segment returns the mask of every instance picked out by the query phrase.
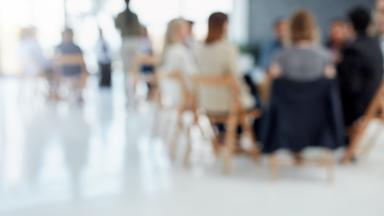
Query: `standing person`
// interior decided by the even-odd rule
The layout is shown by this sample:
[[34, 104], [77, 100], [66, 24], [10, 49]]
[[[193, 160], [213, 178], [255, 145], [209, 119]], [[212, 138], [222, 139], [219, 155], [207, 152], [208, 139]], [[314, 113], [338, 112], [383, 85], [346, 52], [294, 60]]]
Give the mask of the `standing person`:
[[348, 23], [344, 20], [340, 18], [335, 18], [331, 23], [329, 29], [329, 34], [328, 38], [326, 42], [326, 46], [333, 55], [335, 59], [336, 63], [337, 62], [341, 59], [341, 52], [346, 45], [350, 39]]
[[275, 22], [274, 27], [274, 32], [275, 38], [269, 41], [265, 44], [263, 46], [261, 51], [260, 64], [262, 68], [262, 69], [267, 70], [270, 66], [275, 55], [280, 51], [286, 46], [289, 34], [288, 27], [288, 20], [284, 18], [280, 18]]
[[110, 47], [107, 41], [105, 40], [102, 29], [99, 29], [99, 38], [97, 42], [97, 56], [99, 68], [99, 74], [100, 78], [99, 85], [101, 87], [106, 87], [108, 88], [112, 86], [112, 60]]
[[[134, 59], [138, 49], [141, 32], [141, 25], [139, 21], [138, 17], [135, 13], [131, 11], [130, 6], [130, 0], [125, 0], [126, 5], [126, 9], [118, 15], [115, 19], [115, 26], [120, 32], [122, 39], [122, 45], [121, 52], [123, 64], [124, 74], [124, 81], [126, 94], [129, 95], [129, 89], [135, 85], [132, 84], [130, 85], [129, 77], [129, 73], [131, 73], [133, 68]], [[132, 93], [134, 92], [132, 89]]]
[[342, 51], [343, 59], [338, 66], [338, 74], [340, 85], [341, 94], [344, 112], [345, 123], [347, 127], [352, 127], [361, 116], [363, 115], [377, 91], [382, 81], [382, 77], [384, 72], [383, 65], [383, 55], [381, 51], [378, 38], [369, 35], [369, 28], [371, 24], [371, 15], [369, 10], [363, 7], [357, 7], [350, 12], [348, 16], [353, 28], [355, 39]]

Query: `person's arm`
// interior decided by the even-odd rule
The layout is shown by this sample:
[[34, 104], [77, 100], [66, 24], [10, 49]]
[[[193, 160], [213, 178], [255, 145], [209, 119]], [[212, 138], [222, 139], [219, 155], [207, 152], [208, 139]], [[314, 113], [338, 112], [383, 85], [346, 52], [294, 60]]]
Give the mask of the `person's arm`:
[[336, 76], [336, 69], [334, 65], [331, 64], [327, 64], [329, 65], [326, 65], [324, 72], [325, 77], [329, 79], [334, 79]]
[[282, 69], [283, 71], [282, 64], [282, 58], [283, 58], [281, 53], [278, 53], [273, 60], [271, 64], [267, 70], [267, 74], [269, 79], [276, 79], [282, 76]]

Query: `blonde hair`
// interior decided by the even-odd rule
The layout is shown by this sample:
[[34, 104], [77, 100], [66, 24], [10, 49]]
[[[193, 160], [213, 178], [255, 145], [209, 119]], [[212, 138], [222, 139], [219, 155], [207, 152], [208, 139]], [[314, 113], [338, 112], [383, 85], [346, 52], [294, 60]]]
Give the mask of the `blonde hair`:
[[179, 19], [174, 19], [172, 20], [168, 23], [166, 32], [165, 37], [163, 52], [163, 60], [166, 51], [170, 46], [178, 42], [177, 34], [181, 31], [184, 25], [187, 25], [187, 23], [184, 19], [178, 18]]
[[292, 17], [290, 21], [290, 42], [293, 44], [303, 41], [315, 42], [317, 41], [319, 36], [318, 33], [318, 28], [315, 17], [308, 11], [304, 10], [298, 10]]

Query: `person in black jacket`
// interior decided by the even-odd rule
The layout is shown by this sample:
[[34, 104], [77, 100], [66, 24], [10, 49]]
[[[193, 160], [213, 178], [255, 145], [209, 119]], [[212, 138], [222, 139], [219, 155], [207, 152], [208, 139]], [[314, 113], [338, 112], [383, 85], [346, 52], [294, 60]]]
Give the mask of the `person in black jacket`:
[[379, 88], [383, 76], [384, 68], [383, 55], [381, 51], [378, 38], [372, 37], [368, 33], [371, 22], [371, 16], [369, 10], [362, 7], [357, 7], [351, 11], [348, 15], [356, 37], [342, 52], [342, 59], [337, 68], [344, 115], [345, 124], [348, 128], [352, 127], [365, 112], [371, 101]]

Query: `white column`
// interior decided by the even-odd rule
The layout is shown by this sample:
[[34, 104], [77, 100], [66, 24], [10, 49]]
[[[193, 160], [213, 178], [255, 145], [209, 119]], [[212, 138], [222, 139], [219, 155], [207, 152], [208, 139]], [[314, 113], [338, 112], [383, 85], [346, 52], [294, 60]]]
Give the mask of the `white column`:
[[230, 34], [231, 40], [239, 44], [243, 44], [248, 42], [249, 36], [249, 0], [233, 0], [233, 12], [231, 17], [230, 28]]

